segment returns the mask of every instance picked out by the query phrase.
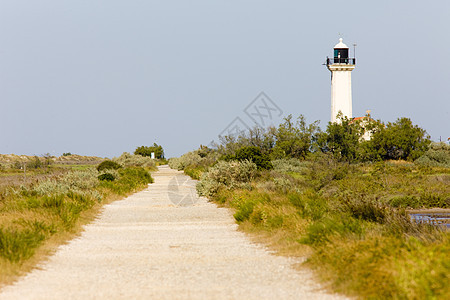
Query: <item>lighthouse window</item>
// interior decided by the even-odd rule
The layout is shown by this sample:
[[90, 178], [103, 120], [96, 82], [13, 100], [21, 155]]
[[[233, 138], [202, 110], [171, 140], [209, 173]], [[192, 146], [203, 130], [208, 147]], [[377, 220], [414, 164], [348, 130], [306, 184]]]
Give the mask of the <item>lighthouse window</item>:
[[335, 63], [348, 63], [348, 49], [334, 49], [334, 55]]

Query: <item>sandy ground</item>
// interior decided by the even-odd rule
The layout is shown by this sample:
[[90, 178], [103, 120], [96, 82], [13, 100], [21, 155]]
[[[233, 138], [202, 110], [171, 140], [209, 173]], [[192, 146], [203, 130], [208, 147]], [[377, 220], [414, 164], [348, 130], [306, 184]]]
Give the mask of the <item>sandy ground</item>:
[[195, 195], [195, 182], [178, 172], [161, 166], [160, 171], [154, 174], [155, 182], [148, 189], [106, 206], [96, 221], [86, 226], [81, 236], [58, 248], [57, 252], [45, 263], [14, 284], [4, 288], [0, 294], [0, 299], [344, 299], [340, 296], [327, 294], [314, 282], [308, 271], [296, 271], [292, 267], [296, 260], [273, 255], [262, 246], [254, 244], [242, 233], [237, 231], [237, 227], [228, 209], [220, 208]]

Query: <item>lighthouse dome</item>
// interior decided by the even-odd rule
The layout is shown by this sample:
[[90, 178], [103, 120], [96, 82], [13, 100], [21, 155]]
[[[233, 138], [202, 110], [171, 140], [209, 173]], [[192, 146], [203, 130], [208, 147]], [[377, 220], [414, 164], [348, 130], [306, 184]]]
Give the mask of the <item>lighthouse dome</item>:
[[339, 40], [339, 43], [335, 45], [334, 49], [347, 49], [349, 48], [345, 43], [344, 45], [343, 40], [341, 37]]

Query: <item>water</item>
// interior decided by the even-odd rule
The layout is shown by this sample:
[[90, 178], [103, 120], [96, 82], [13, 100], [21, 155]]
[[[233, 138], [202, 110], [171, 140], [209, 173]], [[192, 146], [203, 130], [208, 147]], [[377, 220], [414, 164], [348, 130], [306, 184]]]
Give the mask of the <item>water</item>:
[[418, 213], [409, 213], [411, 219], [419, 223], [427, 223], [432, 225], [439, 226], [449, 229], [450, 229], [450, 212], [422, 212]]

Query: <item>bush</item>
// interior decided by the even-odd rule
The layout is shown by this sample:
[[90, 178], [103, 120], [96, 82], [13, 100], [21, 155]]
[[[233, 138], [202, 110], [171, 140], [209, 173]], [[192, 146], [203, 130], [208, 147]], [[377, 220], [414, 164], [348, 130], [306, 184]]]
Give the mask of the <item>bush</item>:
[[411, 120], [407, 118], [400, 118], [394, 123], [389, 122], [385, 126], [381, 126], [374, 132], [372, 137], [369, 142], [376, 153], [375, 155], [385, 160], [399, 160], [399, 159], [412, 161], [423, 155], [431, 142], [425, 130], [416, 125], [413, 125]]
[[363, 134], [363, 130], [359, 122], [355, 122], [345, 116], [339, 115], [340, 122], [331, 122], [328, 124], [326, 133], [318, 134], [318, 145], [321, 150], [326, 153], [332, 153], [335, 158], [339, 160], [350, 161], [356, 160], [358, 152], [358, 149], [361, 145], [360, 141]]
[[38, 156], [34, 156], [33, 160], [32, 160], [27, 163], [27, 167], [31, 169], [38, 169], [42, 167], [43, 166], [42, 162]]
[[88, 190], [92, 189], [98, 185], [98, 177], [97, 179], [98, 174], [95, 169], [87, 169], [89, 170], [77, 171], [72, 171], [67, 174], [62, 178], [61, 182], [68, 185], [71, 189], [76, 188], [74, 189]]
[[203, 174], [200, 181], [197, 185], [197, 190], [201, 196], [212, 196], [216, 194], [220, 188], [234, 189], [240, 187], [249, 187], [249, 183], [255, 176], [257, 171], [257, 167], [255, 163], [248, 161], [233, 161], [229, 162], [223, 161], [219, 161], [216, 165], [211, 168], [208, 172]]
[[317, 121], [307, 125], [305, 117], [301, 114], [295, 123], [291, 115], [289, 114], [273, 133], [274, 135], [274, 146], [271, 155], [274, 158], [284, 158], [288, 157], [303, 158], [307, 156], [311, 151], [313, 144], [317, 137], [320, 131]]
[[272, 161], [272, 164], [275, 171], [282, 173], [305, 173], [310, 163], [306, 161], [302, 161], [298, 159], [294, 158], [282, 158], [284, 159], [279, 159]]
[[105, 173], [100, 175], [99, 174], [98, 179], [101, 181], [114, 181], [115, 179], [115, 178], [112, 174], [108, 173]]
[[69, 186], [58, 181], [49, 179], [50, 180], [43, 181], [41, 182], [33, 188], [33, 191], [37, 193], [39, 195], [46, 195], [50, 196], [51, 195], [66, 194], [69, 190]]
[[198, 154], [194, 151], [193, 152], [189, 152], [185, 154], [178, 158], [171, 158], [168, 163], [169, 165], [172, 169], [183, 170], [188, 166], [195, 166], [199, 164], [205, 158], [203, 158]]
[[139, 155], [135, 155], [125, 152], [120, 156], [120, 157], [111, 159], [113, 160], [113, 161], [125, 167], [145, 167], [152, 168], [156, 167], [155, 161], [150, 158], [151, 157], [146, 157]]
[[431, 143], [427, 151], [420, 157], [415, 161], [416, 164], [434, 167], [450, 167], [450, 146], [443, 142], [438, 143]]
[[191, 166], [187, 166], [184, 170], [184, 173], [189, 176], [193, 179], [198, 180], [200, 180], [201, 176], [205, 171], [205, 168], [203, 167], [198, 167], [196, 168]]
[[152, 183], [153, 179], [148, 171], [141, 167], [131, 167], [133, 168], [128, 168], [119, 170], [120, 178], [120, 182], [125, 182], [128, 184], [132, 186], [137, 186], [141, 184], [145, 184]]
[[243, 161], [247, 160], [255, 163], [258, 169], [271, 169], [273, 168], [272, 164], [268, 155], [262, 153], [260, 148], [253, 146], [246, 146], [238, 149], [234, 155], [227, 155], [223, 158], [227, 161], [237, 160], [238, 161]]
[[71, 191], [76, 192], [83, 192], [96, 198], [100, 197], [94, 189], [99, 183], [97, 170], [93, 169], [87, 169], [89, 170], [77, 171], [72, 171], [59, 178], [58, 180], [50, 179], [40, 182], [32, 188], [32, 192], [42, 196], [44, 195], [48, 196], [57, 195], [64, 195]]
[[201, 175], [210, 167], [215, 164], [221, 155], [217, 151], [201, 145], [199, 149], [185, 154], [178, 158], [171, 158], [168, 163], [172, 169], [183, 170], [186, 175], [190, 176], [195, 179], [200, 179]]
[[109, 160], [105, 160], [97, 166], [97, 170], [100, 172], [104, 170], [109, 170], [111, 169], [116, 170], [122, 167], [121, 165], [113, 161]]

